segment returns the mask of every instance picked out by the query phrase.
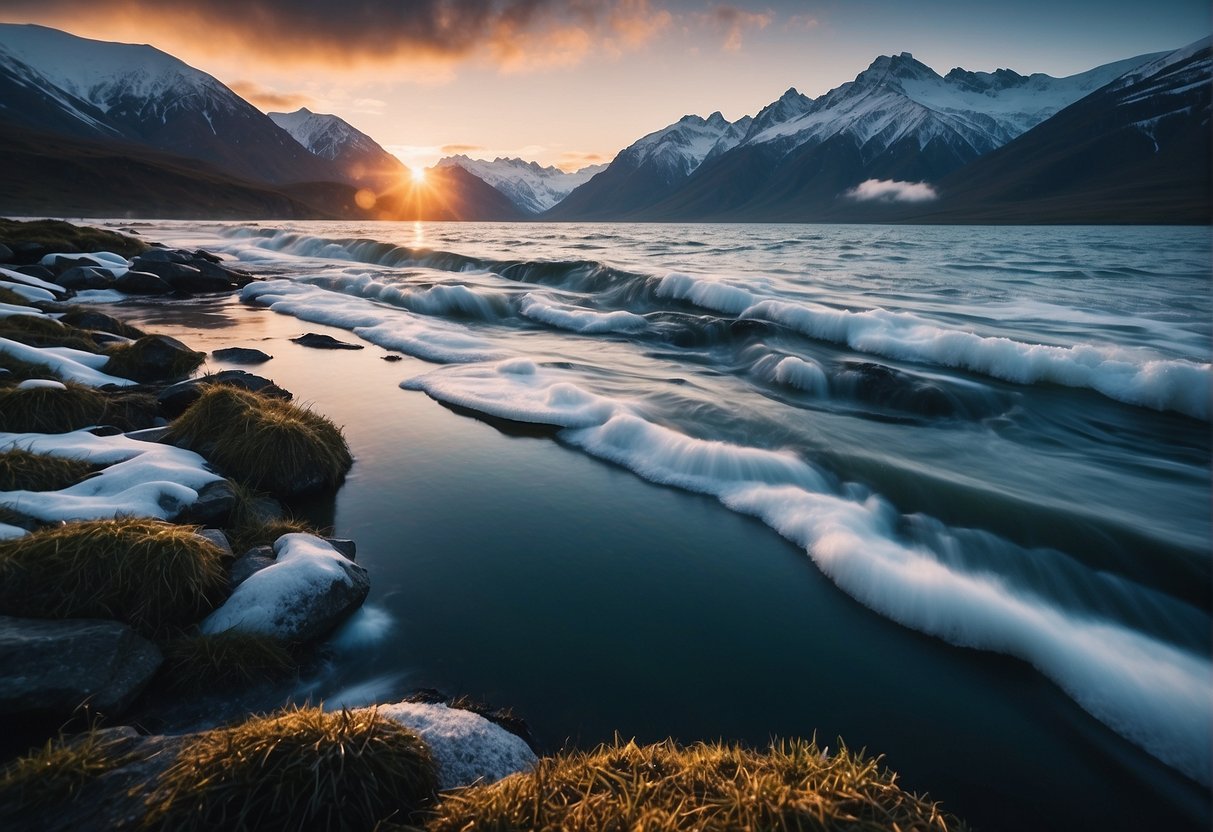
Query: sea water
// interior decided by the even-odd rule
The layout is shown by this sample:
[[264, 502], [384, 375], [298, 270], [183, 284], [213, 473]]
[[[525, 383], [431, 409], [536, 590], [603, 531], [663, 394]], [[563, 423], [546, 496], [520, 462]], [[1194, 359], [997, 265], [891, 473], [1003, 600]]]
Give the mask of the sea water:
[[[764, 741], [794, 734], [883, 751], [909, 787], [926, 791], [985, 827], [1207, 825], [1213, 720], [1210, 530], [1211, 246], [1207, 229], [725, 225], [310, 223], [155, 223], [137, 230], [166, 244], [208, 247], [267, 278], [244, 289], [237, 333], [275, 341], [317, 324], [370, 350], [265, 364], [263, 374], [306, 389], [318, 408], [344, 423], [358, 461], [333, 510], [338, 534], [356, 538], [374, 585], [368, 607], [334, 641], [332, 666], [306, 686], [306, 695], [360, 704], [428, 685], [514, 707], [547, 748], [627, 737]], [[263, 306], [290, 317], [252, 323]], [[407, 357], [395, 365], [378, 360], [387, 350]]]

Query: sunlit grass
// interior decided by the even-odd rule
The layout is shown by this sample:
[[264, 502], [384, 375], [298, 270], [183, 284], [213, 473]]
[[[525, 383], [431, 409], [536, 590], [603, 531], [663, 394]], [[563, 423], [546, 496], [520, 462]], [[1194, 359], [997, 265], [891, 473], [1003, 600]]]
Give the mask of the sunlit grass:
[[941, 830], [964, 828], [958, 819], [939, 810], [938, 805], [900, 789], [894, 774], [873, 758], [841, 748], [828, 755], [813, 742], [799, 740], [777, 743], [764, 753], [734, 745], [702, 744], [682, 747], [671, 741], [647, 746], [618, 742], [586, 752], [568, 752], [540, 760], [535, 769], [487, 786], [477, 786], [445, 794], [427, 828], [430, 832], [536, 830], [571, 832], [631, 831], [662, 832], [723, 832], [737, 830]]
[[408, 822], [433, 801], [437, 778], [428, 747], [409, 729], [370, 710], [325, 712], [313, 706], [257, 717], [236, 726], [209, 731], [192, 738], [149, 793], [144, 827], [187, 832], [199, 830], [373, 830], [380, 821]]
[[105, 738], [95, 727], [80, 735], [47, 740], [43, 746], [9, 763], [0, 774], [0, 820], [34, 808], [59, 804], [73, 800], [84, 786], [95, 778], [130, 762], [134, 757], [124, 749], [128, 742], [121, 738]]
[[153, 520], [124, 519], [76, 522], [37, 531], [25, 536], [0, 542], [0, 614], [42, 618], [105, 618], [125, 622], [144, 634], [154, 636], [171, 629], [193, 624], [212, 608], [228, 586], [224, 552], [209, 541], [195, 534], [196, 529]]
[[31, 491], [56, 491], [77, 483], [96, 469], [93, 465], [80, 460], [31, 452], [17, 448], [0, 452], [0, 491], [26, 490]]
[[[108, 404], [106, 395], [92, 388], [67, 381], [65, 389], [42, 387], [19, 389], [14, 386], [0, 387], [0, 431], [17, 432], [60, 433], [81, 429], [101, 423], [107, 411]], [[45, 378], [47, 374], [37, 372], [36, 367], [26, 366], [22, 375]]]

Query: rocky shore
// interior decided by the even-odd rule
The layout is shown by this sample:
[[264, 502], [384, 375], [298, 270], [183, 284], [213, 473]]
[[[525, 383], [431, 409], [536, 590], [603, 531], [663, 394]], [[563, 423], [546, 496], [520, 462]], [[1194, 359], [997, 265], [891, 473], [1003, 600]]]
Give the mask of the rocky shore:
[[[366, 599], [372, 577], [356, 560], [357, 546], [291, 516], [291, 506], [303, 497], [334, 493], [356, 461], [338, 425], [301, 405], [261, 369], [273, 356], [239, 344], [212, 353], [226, 361], [259, 367], [195, 376], [205, 356], [175, 338], [141, 331], [78, 301], [136, 295], [179, 297], [234, 291], [258, 279], [208, 252], [169, 249], [131, 236], [49, 222], [23, 224], [0, 220], [0, 711], [0, 720], [19, 741], [0, 770], [0, 828], [29, 830], [192, 829], [582, 828], [721, 829], [770, 827], [948, 829], [960, 822], [895, 785], [896, 775], [866, 756], [797, 741], [757, 752], [726, 745], [640, 746], [620, 740], [594, 750], [538, 757], [525, 723], [510, 714], [432, 691], [358, 710], [293, 707], [182, 735], [148, 732], [148, 713], [201, 697], [226, 697], [238, 704], [244, 692], [297, 675]], [[360, 349], [358, 345], [309, 334], [297, 342], [318, 349]]]

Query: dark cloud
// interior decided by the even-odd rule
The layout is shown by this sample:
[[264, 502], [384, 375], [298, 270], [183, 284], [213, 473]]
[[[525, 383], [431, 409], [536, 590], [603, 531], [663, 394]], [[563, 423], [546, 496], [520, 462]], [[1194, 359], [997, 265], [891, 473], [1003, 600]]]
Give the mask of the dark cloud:
[[314, 105], [315, 101], [312, 97], [302, 93], [280, 92], [269, 89], [251, 81], [239, 80], [228, 83], [227, 86], [240, 96], [260, 109], [267, 111], [293, 111], [303, 107], [309, 107]]
[[188, 32], [192, 39], [214, 39], [217, 47], [238, 45], [280, 62], [322, 58], [333, 63], [355, 64], [394, 58], [462, 58], [487, 47], [490, 57], [519, 43], [538, 49], [547, 33], [567, 39], [569, 31], [594, 32], [626, 24], [630, 18], [656, 14], [645, 0], [336, 0], [3, 0], [5, 16], [66, 26], [77, 32], [92, 26], [110, 31], [126, 21], [151, 35]]

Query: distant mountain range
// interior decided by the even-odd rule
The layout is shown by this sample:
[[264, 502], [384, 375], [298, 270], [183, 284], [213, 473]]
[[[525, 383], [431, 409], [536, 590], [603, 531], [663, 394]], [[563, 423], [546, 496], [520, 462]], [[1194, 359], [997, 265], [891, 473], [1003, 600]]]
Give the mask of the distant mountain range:
[[1210, 39], [1171, 52], [1137, 56], [1064, 78], [954, 69], [942, 76], [907, 53], [879, 57], [853, 80], [813, 99], [792, 89], [751, 117], [730, 122], [717, 112], [705, 118], [690, 114], [635, 141], [608, 163], [571, 173], [519, 159], [447, 157], [430, 170], [428, 187], [413, 182], [399, 159], [339, 117], [308, 111], [263, 114], [216, 79], [150, 46], [98, 42], [39, 26], [0, 24], [0, 212], [168, 216], [303, 217], [613, 221], [1210, 222]]

